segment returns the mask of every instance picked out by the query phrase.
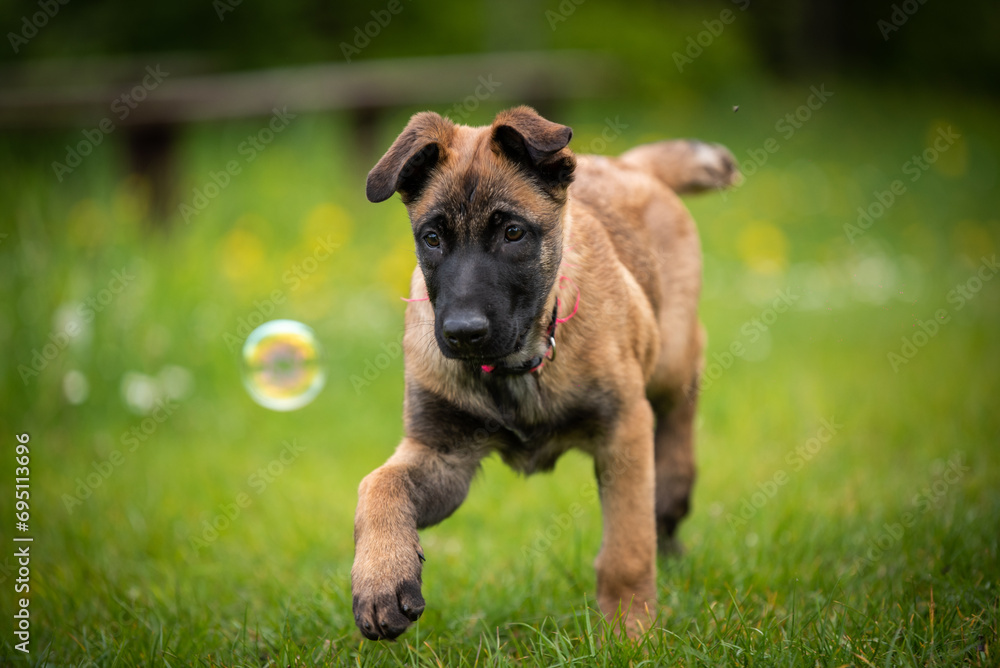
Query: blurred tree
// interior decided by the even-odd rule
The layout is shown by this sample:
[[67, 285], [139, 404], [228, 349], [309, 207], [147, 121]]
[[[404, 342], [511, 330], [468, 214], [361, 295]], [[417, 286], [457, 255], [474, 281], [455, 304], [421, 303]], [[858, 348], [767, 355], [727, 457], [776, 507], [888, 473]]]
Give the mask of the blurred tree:
[[755, 6], [747, 12], [754, 44], [768, 69], [778, 76], [799, 76], [816, 72], [829, 72], [873, 78], [882, 81], [890, 78], [902, 84], [956, 85], [984, 92], [997, 93], [1000, 70], [1000, 4], [992, 0], [967, 0], [961, 3], [937, 3], [926, 0], [899, 0], [872, 2], [868, 0], [776, 0], [765, 9]]
[[[650, 17], [663, 17], [654, 24], [662, 28], [666, 50], [679, 47], [690, 29], [701, 26], [697, 17], [714, 19], [722, 9], [746, 7], [740, 30], [749, 34], [747, 58], [764, 63], [767, 71], [778, 77], [798, 77], [817, 71], [927, 84], [947, 84], [995, 92], [1000, 73], [1000, 4], [993, 0], [967, 0], [958, 4], [912, 0], [841, 0], [779, 0], [765, 5], [746, 0], [706, 3], [689, 0], [526, 0], [465, 2], [446, 0], [432, 4], [400, 0], [402, 11], [363, 49], [363, 58], [563, 47], [565, 38], [545, 21], [546, 12], [563, 12], [572, 6], [573, 18], [560, 26], [581, 46], [600, 44], [627, 57], [650, 45], [632, 34], [649, 29]], [[64, 4], [26, 44], [0, 50], [0, 64], [50, 57], [113, 56], [165, 52], [193, 52], [212, 55], [219, 68], [245, 68], [344, 59], [340, 44], [353, 41], [357, 29], [385, 10], [389, 0], [355, 3], [302, 0], [252, 4], [236, 0], [182, 0], [172, 3], [129, 3], [118, 0], [91, 0]], [[40, 10], [37, 1], [0, 4], [0, 24], [9, 43]], [[658, 58], [628, 58], [635, 67], [658, 68]], [[602, 16], [601, 22], [586, 22], [587, 13]], [[587, 35], [568, 24], [587, 23]]]

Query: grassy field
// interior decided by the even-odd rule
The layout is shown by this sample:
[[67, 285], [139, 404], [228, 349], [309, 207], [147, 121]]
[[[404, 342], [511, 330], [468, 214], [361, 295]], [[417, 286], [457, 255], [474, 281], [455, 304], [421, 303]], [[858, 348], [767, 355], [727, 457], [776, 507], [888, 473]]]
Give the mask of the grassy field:
[[[696, 136], [729, 144], [749, 175], [736, 191], [687, 200], [700, 224], [706, 258], [702, 316], [710, 335], [709, 372], [698, 421], [699, 476], [691, 515], [681, 529], [686, 555], [660, 564], [661, 621], [640, 646], [602, 640], [594, 609], [592, 562], [601, 538], [591, 463], [571, 452], [551, 474], [521, 479], [490, 459], [461, 509], [444, 524], [423, 532], [425, 615], [397, 643], [363, 641], [351, 615], [352, 520], [358, 481], [390, 454], [401, 433], [402, 359], [389, 354], [400, 333], [413, 247], [400, 203], [366, 203], [362, 183], [373, 158], [357, 156], [345, 119], [300, 116], [249, 163], [237, 147], [265, 121], [193, 128], [184, 137], [178, 159], [181, 199], [188, 203], [229, 160], [241, 161], [241, 172], [195, 215], [152, 223], [148, 184], [122, 171], [119, 146], [106, 143], [59, 184], [50, 167], [78, 137], [1, 138], [0, 228], [2, 423], [9, 453], [19, 432], [31, 438], [31, 654], [16, 652], [12, 493], [0, 496], [5, 546], [0, 562], [0, 664], [50, 666], [483, 665], [996, 666], [1000, 661], [1000, 414], [1000, 282], [990, 264], [1000, 242], [997, 193], [1000, 146], [996, 103], [977, 99], [827, 85], [834, 95], [793, 124], [783, 118], [808, 102], [810, 87], [726, 89], [716, 100], [690, 94], [658, 104], [570, 107], [557, 119], [574, 126], [576, 150], [616, 153], [650, 138]], [[276, 413], [254, 405], [244, 391], [229, 340], [254, 315], [300, 319], [315, 329], [327, 352], [328, 386], [313, 404], [293, 413]], [[50, 360], [43, 354], [90, 298], [101, 308]], [[945, 136], [952, 138], [923, 169], [910, 160]], [[387, 146], [406, 118], [403, 112], [383, 123], [380, 147]], [[627, 127], [604, 147], [599, 140], [609, 119]], [[4, 491], [12, 488], [13, 455], [0, 465]], [[858, 228], [858, 206], [875, 213], [890, 197], [866, 229]], [[337, 245], [330, 258], [313, 262], [320, 244]], [[494, 109], [483, 109], [468, 120], [485, 123]], [[742, 357], [725, 356], [735, 342], [745, 347]]]

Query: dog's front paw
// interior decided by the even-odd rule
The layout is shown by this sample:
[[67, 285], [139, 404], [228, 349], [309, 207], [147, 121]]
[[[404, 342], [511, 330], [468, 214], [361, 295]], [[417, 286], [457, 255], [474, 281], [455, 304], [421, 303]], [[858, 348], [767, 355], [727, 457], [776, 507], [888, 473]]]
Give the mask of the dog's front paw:
[[414, 551], [411, 558], [397, 556], [395, 562], [391, 554], [357, 554], [352, 572], [353, 611], [356, 623], [363, 635], [372, 640], [394, 639], [404, 632], [410, 624], [418, 619], [426, 606], [421, 591], [421, 563], [423, 556], [419, 549]]

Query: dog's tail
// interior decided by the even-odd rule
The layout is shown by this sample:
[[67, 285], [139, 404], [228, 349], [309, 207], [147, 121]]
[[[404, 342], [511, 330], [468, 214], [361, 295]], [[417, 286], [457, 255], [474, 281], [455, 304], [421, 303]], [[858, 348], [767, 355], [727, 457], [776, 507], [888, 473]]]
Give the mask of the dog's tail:
[[669, 140], [638, 146], [621, 155], [620, 160], [630, 166], [638, 168], [649, 173], [678, 193], [695, 193], [726, 188], [738, 184], [742, 179], [733, 155], [722, 145], [710, 144], [695, 140]]

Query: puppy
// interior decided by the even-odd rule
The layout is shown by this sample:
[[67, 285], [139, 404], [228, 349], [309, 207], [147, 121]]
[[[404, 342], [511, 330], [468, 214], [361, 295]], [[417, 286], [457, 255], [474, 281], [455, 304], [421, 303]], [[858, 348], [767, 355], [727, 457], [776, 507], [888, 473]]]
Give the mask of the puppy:
[[501, 112], [489, 127], [466, 127], [430, 112], [417, 113], [367, 177], [367, 198], [378, 203], [399, 192], [410, 217], [419, 267], [413, 272], [405, 333], [405, 436], [390, 459], [361, 482], [355, 524], [356, 555], [352, 571], [353, 608], [358, 628], [370, 639], [394, 639], [425, 610], [421, 587], [423, 554], [417, 531], [445, 519], [462, 503], [482, 458], [497, 452], [509, 466], [527, 474], [551, 469], [560, 455], [572, 447], [588, 452], [595, 461], [603, 519], [603, 542], [595, 563], [598, 603], [608, 622], [633, 637], [648, 629], [655, 614], [657, 544], [670, 551], [678, 523], [686, 515], [695, 474], [691, 437], [704, 338], [696, 313], [701, 277], [700, 246], [694, 222], [675, 193], [724, 188], [739, 176], [733, 158], [725, 148], [687, 140], [642, 145], [618, 157], [575, 156], [568, 147], [573, 130], [545, 119], [528, 106]]

